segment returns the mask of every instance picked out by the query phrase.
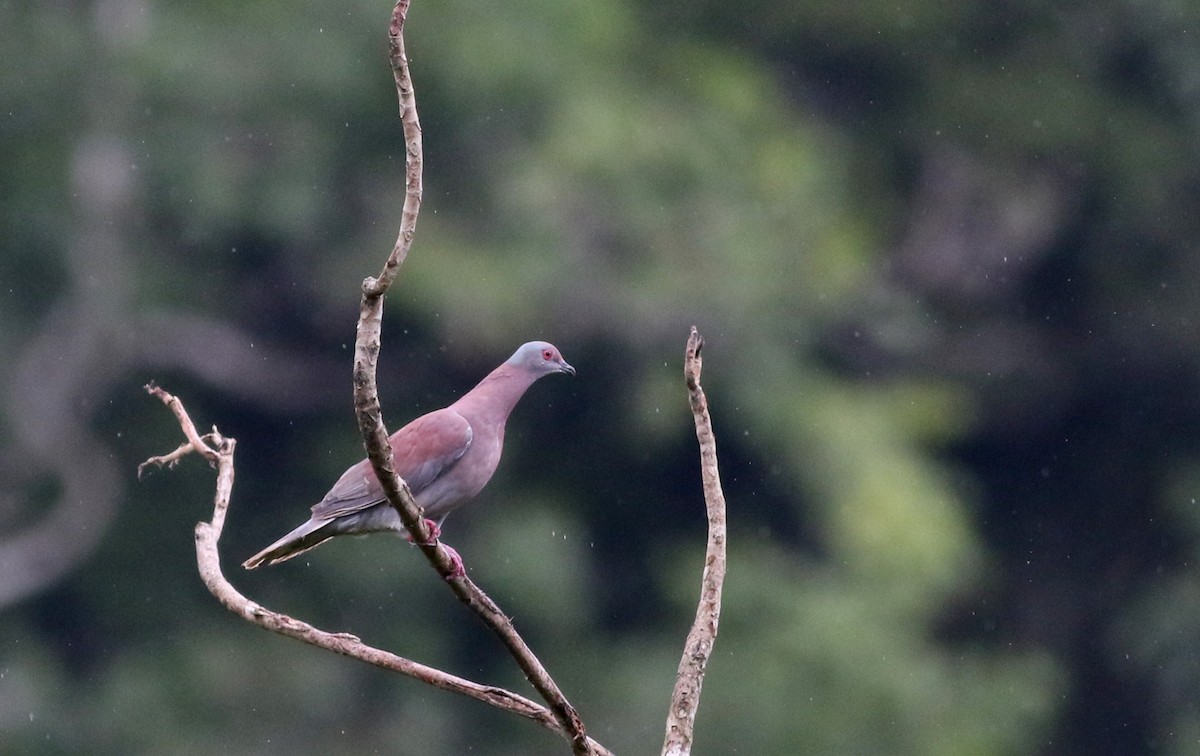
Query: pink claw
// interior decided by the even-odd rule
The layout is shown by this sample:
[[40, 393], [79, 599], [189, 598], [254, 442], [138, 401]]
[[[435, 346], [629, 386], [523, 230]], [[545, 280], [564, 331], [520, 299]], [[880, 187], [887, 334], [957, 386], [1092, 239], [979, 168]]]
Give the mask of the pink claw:
[[456, 550], [444, 543], [441, 544], [450, 558], [451, 564], [451, 573], [446, 578], [465, 577], [465, 569], [461, 557]]
[[[432, 545], [438, 542], [441, 535], [440, 528], [436, 522], [425, 517], [424, 521], [429, 531], [430, 535], [429, 541], [422, 545]], [[418, 543], [410, 532], [403, 536], [411, 543]]]

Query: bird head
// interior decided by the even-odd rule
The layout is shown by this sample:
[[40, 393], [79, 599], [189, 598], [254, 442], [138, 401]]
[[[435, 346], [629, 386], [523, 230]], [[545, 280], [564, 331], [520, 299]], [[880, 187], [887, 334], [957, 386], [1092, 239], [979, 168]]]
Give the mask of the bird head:
[[557, 348], [551, 344], [543, 341], [533, 341], [524, 344], [510, 357], [507, 363], [535, 373], [539, 375], [554, 373], [564, 373], [575, 375], [575, 369], [565, 361]]

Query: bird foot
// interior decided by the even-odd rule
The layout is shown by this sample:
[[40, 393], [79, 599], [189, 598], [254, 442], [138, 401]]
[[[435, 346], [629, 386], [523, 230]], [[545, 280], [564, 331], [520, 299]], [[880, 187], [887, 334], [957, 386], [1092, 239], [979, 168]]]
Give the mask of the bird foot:
[[451, 569], [450, 573], [446, 579], [461, 577], [465, 577], [465, 569], [461, 557], [456, 550], [444, 543], [441, 544], [450, 559], [451, 565]]
[[[465, 569], [461, 557], [456, 550], [445, 543], [441, 543], [451, 561], [451, 570], [447, 578], [465, 577]], [[429, 531], [430, 536], [429, 541], [419, 545], [438, 545], [441, 534], [439, 525], [431, 519], [425, 519], [425, 523]], [[416, 544], [418, 543], [411, 534], [405, 534], [405, 538], [411, 543]]]
[[[437, 543], [441, 535], [440, 528], [436, 522], [425, 517], [424, 521], [429, 533], [429, 540], [419, 545], [433, 545]], [[405, 533], [404, 538], [415, 545], [419, 543], [411, 533]]]

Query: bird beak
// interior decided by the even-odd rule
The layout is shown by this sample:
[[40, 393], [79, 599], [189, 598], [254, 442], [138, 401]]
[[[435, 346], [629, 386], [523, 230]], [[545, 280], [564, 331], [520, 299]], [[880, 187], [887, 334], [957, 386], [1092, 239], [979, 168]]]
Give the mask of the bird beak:
[[564, 361], [561, 361], [557, 371], [569, 374], [573, 376], [576, 375], [576, 371], [574, 367]]

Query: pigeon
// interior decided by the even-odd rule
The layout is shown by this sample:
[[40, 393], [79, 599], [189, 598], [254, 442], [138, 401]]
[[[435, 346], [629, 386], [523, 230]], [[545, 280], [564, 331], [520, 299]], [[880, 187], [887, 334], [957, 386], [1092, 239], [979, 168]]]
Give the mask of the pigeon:
[[[447, 514], [477, 495], [491, 479], [501, 457], [506, 422], [512, 410], [531, 385], [543, 376], [558, 373], [575, 374], [575, 369], [565, 361], [557, 348], [544, 341], [531, 341], [520, 346], [512, 356], [483, 379], [479, 384], [448, 407], [420, 416], [391, 435], [389, 440], [394, 457], [394, 469], [407, 483], [417, 503], [434, 525], [435, 539]], [[313, 511], [309, 520], [242, 563], [247, 570], [288, 560], [340, 535], [359, 535], [377, 532], [393, 532], [411, 539], [394, 508], [388, 501], [368, 459], [364, 459], [345, 471]], [[453, 554], [456, 570], [461, 570], [461, 561]]]

